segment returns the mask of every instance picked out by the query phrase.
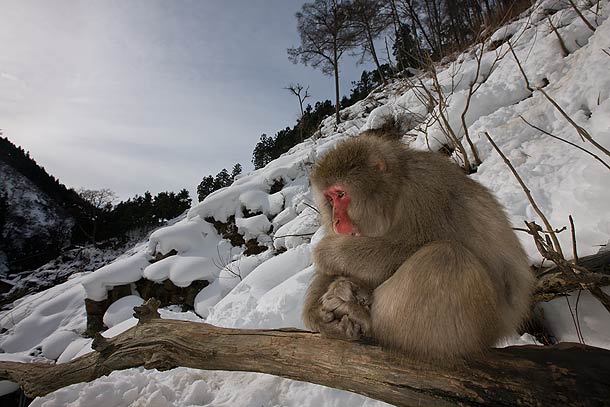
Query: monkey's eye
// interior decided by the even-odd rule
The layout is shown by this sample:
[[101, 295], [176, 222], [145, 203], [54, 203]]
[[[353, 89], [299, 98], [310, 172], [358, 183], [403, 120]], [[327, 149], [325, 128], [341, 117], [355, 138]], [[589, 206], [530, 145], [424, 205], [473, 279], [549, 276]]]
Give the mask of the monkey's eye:
[[337, 191], [337, 195], [339, 198], [343, 198], [345, 196], [345, 192], [343, 191]]
[[333, 205], [333, 201], [331, 196], [327, 195], [325, 195], [325, 197], [328, 203], [332, 208]]

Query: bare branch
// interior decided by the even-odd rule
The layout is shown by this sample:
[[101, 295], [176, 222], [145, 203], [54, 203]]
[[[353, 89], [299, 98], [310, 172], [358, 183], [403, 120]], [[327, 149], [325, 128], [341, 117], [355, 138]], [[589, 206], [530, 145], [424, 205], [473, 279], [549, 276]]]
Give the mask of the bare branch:
[[529, 81], [524, 71], [519, 59], [516, 54], [512, 45], [510, 41], [508, 42], [509, 48], [513, 56], [514, 57], [520, 71], [525, 81], [526, 87], [530, 92], [533, 92], [534, 90], [530, 85]]
[[569, 51], [567, 48], [563, 39], [559, 33], [557, 29], [552, 22], [552, 21], [549, 15], [547, 15], [547, 19], [551, 28], [551, 29], [555, 34], [558, 39], [562, 54], [563, 58], [569, 55]]
[[[540, 253], [544, 258], [549, 259], [554, 262], [565, 278], [572, 282], [580, 284], [582, 288], [588, 289], [589, 291], [606, 309], [610, 314], [610, 297], [600, 289], [600, 282], [590, 280], [595, 277], [585, 268], [577, 264], [573, 264], [567, 261], [564, 256], [555, 232], [546, 217], [538, 207], [533, 198], [529, 190], [511, 163], [498, 147], [487, 132], [485, 132], [486, 137], [507, 165], [521, 186], [532, 206], [547, 228], [548, 234], [543, 239], [540, 235], [543, 229], [534, 222], [525, 222], [530, 234], [531, 234]], [[548, 239], [549, 235], [553, 242]]]
[[578, 8], [574, 2], [573, 0], [567, 0], [580, 18], [591, 31], [595, 32], [595, 27], [586, 19], [582, 13]]
[[496, 144], [491, 137], [488, 132], [484, 132], [488, 140], [501, 157], [505, 163], [509, 168], [515, 177], [525, 193], [530, 203], [535, 211], [543, 222], [550, 236], [553, 241], [554, 248], [562, 257], [563, 254], [558, 240], [552, 226], [544, 214], [537, 205], [530, 192], [530, 191], [511, 163]]
[[[543, 95], [568, 122], [575, 128], [577, 132], [580, 136], [583, 141], [586, 140], [588, 141], [605, 154], [610, 157], [610, 151], [603, 146], [596, 142], [587, 130], [577, 124], [545, 90], [541, 87], [537, 87], [536, 90], [540, 91]], [[527, 77], [513, 48], [509, 43], [510, 49], [515, 59], [521, 73], [526, 83], [527, 89], [533, 92], [534, 90], [530, 85]], [[545, 133], [549, 135], [551, 134]]]
[[576, 238], [575, 229], [573, 220], [572, 215], [569, 215], [570, 228], [571, 230], [572, 245], [574, 260], [574, 264], [578, 264], [579, 262], [577, 249]]
[[522, 115], [518, 116], [528, 125], [533, 128], [543, 133], [544, 134], [561, 141], [581, 150], [590, 155], [599, 162], [603, 165], [610, 171], [610, 165], [606, 164], [600, 157], [586, 149], [578, 145], [560, 137], [553, 134], [539, 127], [534, 125], [527, 121]]
[[572, 119], [561, 107], [558, 103], [541, 88], [537, 88], [545, 97], [561, 114], [576, 130], [583, 140], [585, 139], [591, 143], [601, 151], [610, 157], [610, 151], [603, 146], [596, 142], [587, 130], [575, 123]]

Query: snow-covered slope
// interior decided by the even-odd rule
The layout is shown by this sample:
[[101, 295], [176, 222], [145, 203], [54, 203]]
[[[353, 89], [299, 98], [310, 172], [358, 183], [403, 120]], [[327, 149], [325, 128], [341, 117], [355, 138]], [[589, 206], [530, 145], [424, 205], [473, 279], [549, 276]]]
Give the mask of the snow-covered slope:
[[[317, 217], [308, 187], [308, 174], [312, 164], [340, 140], [356, 136], [364, 128], [376, 128], [390, 119], [397, 120], [414, 148], [435, 148], [447, 142], [439, 124], [430, 121], [438, 111], [429, 112], [415, 89], [405, 80], [396, 81], [342, 112], [343, 122], [336, 127], [333, 117], [325, 120], [318, 135], [300, 144], [264, 168], [239, 178], [231, 187], [215, 192], [189, 211], [187, 218], [152, 234], [148, 243], [134, 248], [112, 264], [90, 274], [77, 276], [62, 285], [18, 301], [13, 310], [0, 314], [0, 325], [7, 331], [1, 336], [2, 360], [56, 359], [61, 363], [90, 350], [90, 341], [77, 335], [85, 330], [84, 299], [103, 300], [109, 288], [146, 278], [157, 282], [169, 279], [180, 287], [202, 278], [212, 282], [195, 297], [195, 313], [163, 309], [162, 317], [205, 321], [216, 325], [241, 328], [304, 327], [300, 318], [303, 295], [313, 272], [311, 248], [319, 237]], [[481, 134], [488, 131], [525, 180], [538, 204], [556, 228], [566, 224], [570, 213], [575, 218], [580, 256], [593, 253], [610, 240], [610, 174], [600, 163], [578, 149], [544, 135], [524, 123], [520, 116], [543, 129], [593, 151], [595, 147], [582, 141], [574, 129], [540, 91], [528, 92], [515, 60], [505, 44], [495, 49], [486, 48], [481, 64], [480, 87], [474, 95], [464, 120], [483, 161], [474, 177], [498, 195], [515, 227], [537, 217], [511, 173]], [[607, 68], [610, 58], [603, 50], [610, 50], [610, 27], [608, 1], [602, 1], [600, 17], [585, 10], [585, 15], [599, 26], [593, 33], [568, 5], [554, 1], [538, 1], [535, 11], [497, 31], [492, 38], [497, 43], [509, 38], [532, 86], [542, 86], [580, 126], [588, 130], [601, 145], [610, 146], [610, 76]], [[298, 406], [379, 406], [384, 404], [351, 393], [254, 373], [205, 372], [181, 368], [164, 373], [132, 368], [89, 383], [71, 386], [34, 401], [35, 406], [176, 405], [251, 406], [269, 405]], [[438, 77], [447, 101], [447, 119], [457, 133], [462, 134], [460, 118], [469, 88], [477, 68], [475, 54], [480, 47], [475, 46], [452, 62], [438, 67]], [[610, 348], [610, 326], [603, 308], [583, 292], [579, 306], [580, 324], [586, 343]], [[559, 340], [577, 340], [565, 298], [543, 305], [546, 316]], [[235, 227], [245, 241], [254, 239], [268, 250], [247, 257], [245, 246], [234, 247], [213, 224]], [[110, 337], [135, 324], [133, 317], [119, 323], [120, 310], [114, 309], [111, 318], [114, 326], [103, 334]], [[556, 38], [545, 19], [549, 13], [571, 53], [562, 58]], [[521, 238], [534, 263], [540, 260], [527, 234]], [[174, 250], [177, 254], [151, 264], [149, 259]], [[569, 257], [571, 246], [567, 232], [560, 238]], [[431, 78], [421, 75], [419, 86], [432, 87]], [[526, 336], [512, 339], [513, 344], [532, 340]]]
[[9, 273], [6, 255], [10, 254], [14, 257], [24, 257], [24, 253], [31, 255], [37, 251], [32, 249], [39, 245], [38, 250], [45, 249], [41, 246], [41, 242], [48, 243], [52, 235], [50, 232], [65, 231], [65, 236], [57, 235], [61, 240], [68, 241], [70, 237], [70, 231], [74, 223], [73, 218], [52, 199], [37, 187], [27, 178], [12, 167], [0, 159], [0, 193], [6, 197], [8, 208], [6, 223], [0, 230], [0, 240], [5, 242], [6, 247], [0, 247], [0, 277], [5, 277]]

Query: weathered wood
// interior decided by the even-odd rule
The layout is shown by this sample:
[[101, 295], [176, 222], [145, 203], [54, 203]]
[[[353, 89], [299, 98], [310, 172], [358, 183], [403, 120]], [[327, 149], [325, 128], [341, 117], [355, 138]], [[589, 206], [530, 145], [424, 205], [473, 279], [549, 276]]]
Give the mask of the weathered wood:
[[[534, 296], [534, 302], [549, 301], [553, 299], [567, 294], [578, 289], [582, 289], [582, 285], [578, 280], [566, 278], [564, 273], [559, 267], [555, 266], [543, 271], [537, 275], [538, 281]], [[578, 262], [578, 265], [588, 270], [583, 280], [586, 284], [600, 286], [606, 286], [610, 285], [610, 251], [603, 252], [580, 258]]]
[[201, 323], [159, 319], [147, 312], [148, 317], [135, 327], [111, 339], [97, 337], [94, 344], [96, 351], [64, 364], [0, 362], [0, 377], [18, 382], [28, 396], [41, 396], [71, 384], [93, 380], [112, 371], [140, 366], [165, 370], [180, 366], [200, 369], [261, 372], [352, 391], [399, 406], [492, 405], [496, 406], [608, 405], [610, 398], [610, 351], [576, 344], [564, 344], [548, 347], [524, 346], [493, 350], [482, 360], [451, 368], [422, 364], [389, 353], [373, 345], [326, 339], [315, 333], [293, 329], [265, 330], [245, 330], [221, 328]]

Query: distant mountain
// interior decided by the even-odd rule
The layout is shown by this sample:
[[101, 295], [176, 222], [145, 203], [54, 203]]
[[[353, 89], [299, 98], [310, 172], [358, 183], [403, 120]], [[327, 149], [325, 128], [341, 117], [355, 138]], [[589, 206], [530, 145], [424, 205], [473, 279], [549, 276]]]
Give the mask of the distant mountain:
[[67, 188], [54, 177], [49, 174], [22, 148], [15, 145], [5, 137], [0, 137], [0, 276], [37, 268], [57, 256], [62, 248], [76, 241], [84, 241], [84, 236], [79, 231], [78, 224], [88, 221], [82, 216], [89, 204], [81, 199], [75, 191]]

